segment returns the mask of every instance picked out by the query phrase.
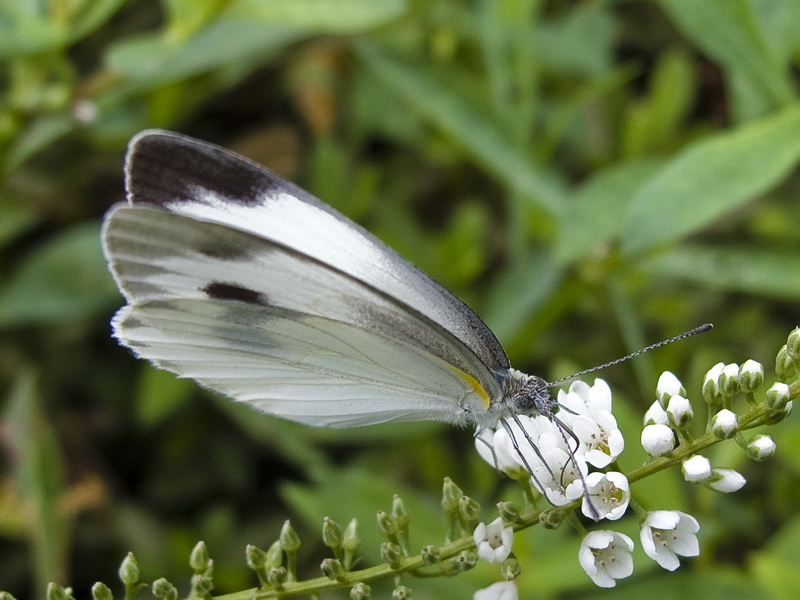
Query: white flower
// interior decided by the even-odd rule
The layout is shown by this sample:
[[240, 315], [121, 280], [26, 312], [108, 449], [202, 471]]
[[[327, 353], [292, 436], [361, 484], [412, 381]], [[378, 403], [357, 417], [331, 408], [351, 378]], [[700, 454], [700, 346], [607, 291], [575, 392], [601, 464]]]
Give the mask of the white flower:
[[722, 409], [712, 417], [709, 429], [713, 432], [716, 437], [720, 439], [729, 439], [737, 433], [739, 428], [737, 415], [728, 409]]
[[503, 527], [502, 519], [498, 517], [487, 526], [484, 522], [479, 523], [474, 532], [473, 537], [475, 543], [477, 547], [477, 553], [480, 558], [488, 562], [499, 563], [505, 560], [510, 554], [513, 541], [513, 527]]
[[597, 586], [607, 588], [614, 587], [617, 579], [625, 578], [631, 575], [633, 571], [633, 562], [631, 554], [633, 547], [633, 541], [626, 535], [612, 531], [604, 530], [591, 532], [583, 539], [578, 554], [579, 562], [582, 567]]
[[746, 480], [742, 475], [735, 471], [730, 469], [713, 469], [711, 476], [705, 483], [711, 488], [717, 491], [725, 493], [729, 493], [737, 491], [746, 484]]
[[583, 489], [581, 478], [586, 476], [588, 470], [585, 460], [580, 456], [571, 457], [566, 451], [557, 447], [551, 447], [542, 451], [546, 463], [537, 462], [533, 469], [533, 484], [540, 492], [544, 493], [551, 504], [558, 506], [564, 505], [581, 496]]
[[666, 425], [660, 424], [647, 425], [643, 430], [641, 436], [641, 443], [646, 452], [651, 456], [658, 457], [672, 450], [675, 445], [675, 440], [673, 430]]
[[583, 497], [582, 510], [583, 514], [588, 517], [593, 517], [592, 506], [601, 518], [616, 520], [624, 515], [630, 500], [630, 489], [628, 480], [622, 473], [616, 472], [603, 473], [595, 472], [589, 474], [585, 479], [588, 495]]
[[712, 471], [710, 461], [702, 455], [695, 455], [682, 462], [682, 472], [685, 480], [689, 482], [703, 482], [710, 478]]
[[662, 407], [666, 406], [670, 398], [674, 395], [679, 395], [684, 396], [686, 393], [684, 388], [681, 383], [675, 375], [669, 371], [665, 371], [660, 376], [657, 384], [656, 393], [657, 400]]
[[505, 581], [492, 584], [488, 587], [477, 591], [473, 594], [473, 600], [518, 600], [518, 592], [516, 584], [512, 581]]
[[680, 395], [673, 395], [670, 399], [666, 409], [667, 414], [670, 420], [670, 424], [677, 428], [685, 428], [691, 421], [693, 417], [693, 410], [689, 400]]
[[658, 401], [655, 401], [650, 407], [645, 414], [643, 422], [644, 427], [645, 426], [654, 424], [669, 425], [669, 417]]
[[507, 432], [501, 425], [495, 430], [488, 428], [479, 428], [475, 436], [475, 446], [480, 456], [493, 467], [513, 479], [518, 479], [528, 475], [524, 467], [520, 463]]
[[699, 555], [699, 544], [695, 534], [699, 529], [699, 525], [695, 518], [680, 511], [657, 510], [649, 513], [644, 521], [640, 534], [643, 551], [663, 568], [672, 572], [680, 566], [679, 556], [691, 557]]
[[749, 443], [747, 447], [747, 456], [757, 461], [764, 461], [772, 457], [776, 450], [776, 445], [773, 439], [769, 435], [758, 434]]
[[559, 417], [581, 443], [574, 453], [585, 456], [587, 462], [599, 468], [605, 467], [618, 457], [624, 448], [624, 438], [611, 411], [612, 399], [610, 389], [605, 381], [598, 378], [592, 387], [582, 381], [576, 381], [571, 384], [568, 393], [561, 389], [558, 394], [558, 404], [564, 409], [559, 413]]

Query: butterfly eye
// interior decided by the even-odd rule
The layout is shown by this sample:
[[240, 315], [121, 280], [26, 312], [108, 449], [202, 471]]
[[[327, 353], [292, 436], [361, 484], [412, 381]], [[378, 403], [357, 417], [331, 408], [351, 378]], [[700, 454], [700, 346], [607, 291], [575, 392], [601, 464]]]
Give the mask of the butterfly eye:
[[537, 406], [535, 399], [528, 395], [520, 395], [513, 400], [514, 411], [516, 414], [527, 415], [534, 411]]

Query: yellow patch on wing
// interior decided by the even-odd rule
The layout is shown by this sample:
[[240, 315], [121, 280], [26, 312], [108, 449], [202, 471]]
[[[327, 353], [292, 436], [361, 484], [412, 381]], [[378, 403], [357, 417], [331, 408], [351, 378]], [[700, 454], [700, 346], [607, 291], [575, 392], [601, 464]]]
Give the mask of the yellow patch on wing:
[[488, 410], [490, 405], [491, 400], [489, 395], [479, 382], [473, 377], [467, 373], [451, 365], [447, 365], [471, 387], [480, 398], [482, 402], [484, 410]]

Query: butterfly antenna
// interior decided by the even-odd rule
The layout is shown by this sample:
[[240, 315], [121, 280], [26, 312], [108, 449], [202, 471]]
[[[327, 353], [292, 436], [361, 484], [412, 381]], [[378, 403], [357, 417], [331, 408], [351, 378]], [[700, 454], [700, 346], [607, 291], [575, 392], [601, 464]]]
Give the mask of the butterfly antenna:
[[676, 336], [645, 347], [625, 356], [600, 365], [579, 372], [552, 382], [548, 383], [547, 387], [553, 387], [573, 380], [584, 375], [607, 368], [628, 360], [649, 351], [663, 346], [710, 330], [714, 324], [707, 323]]

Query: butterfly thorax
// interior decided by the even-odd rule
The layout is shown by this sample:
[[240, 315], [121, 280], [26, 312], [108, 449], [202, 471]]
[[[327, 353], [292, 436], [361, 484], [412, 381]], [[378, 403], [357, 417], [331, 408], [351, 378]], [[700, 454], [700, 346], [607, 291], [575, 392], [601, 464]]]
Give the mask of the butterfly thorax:
[[510, 414], [535, 416], [540, 415], [550, 418], [558, 411], [558, 404], [551, 396], [548, 382], [539, 377], [526, 374], [514, 369], [509, 369], [503, 380], [503, 394], [502, 405]]

